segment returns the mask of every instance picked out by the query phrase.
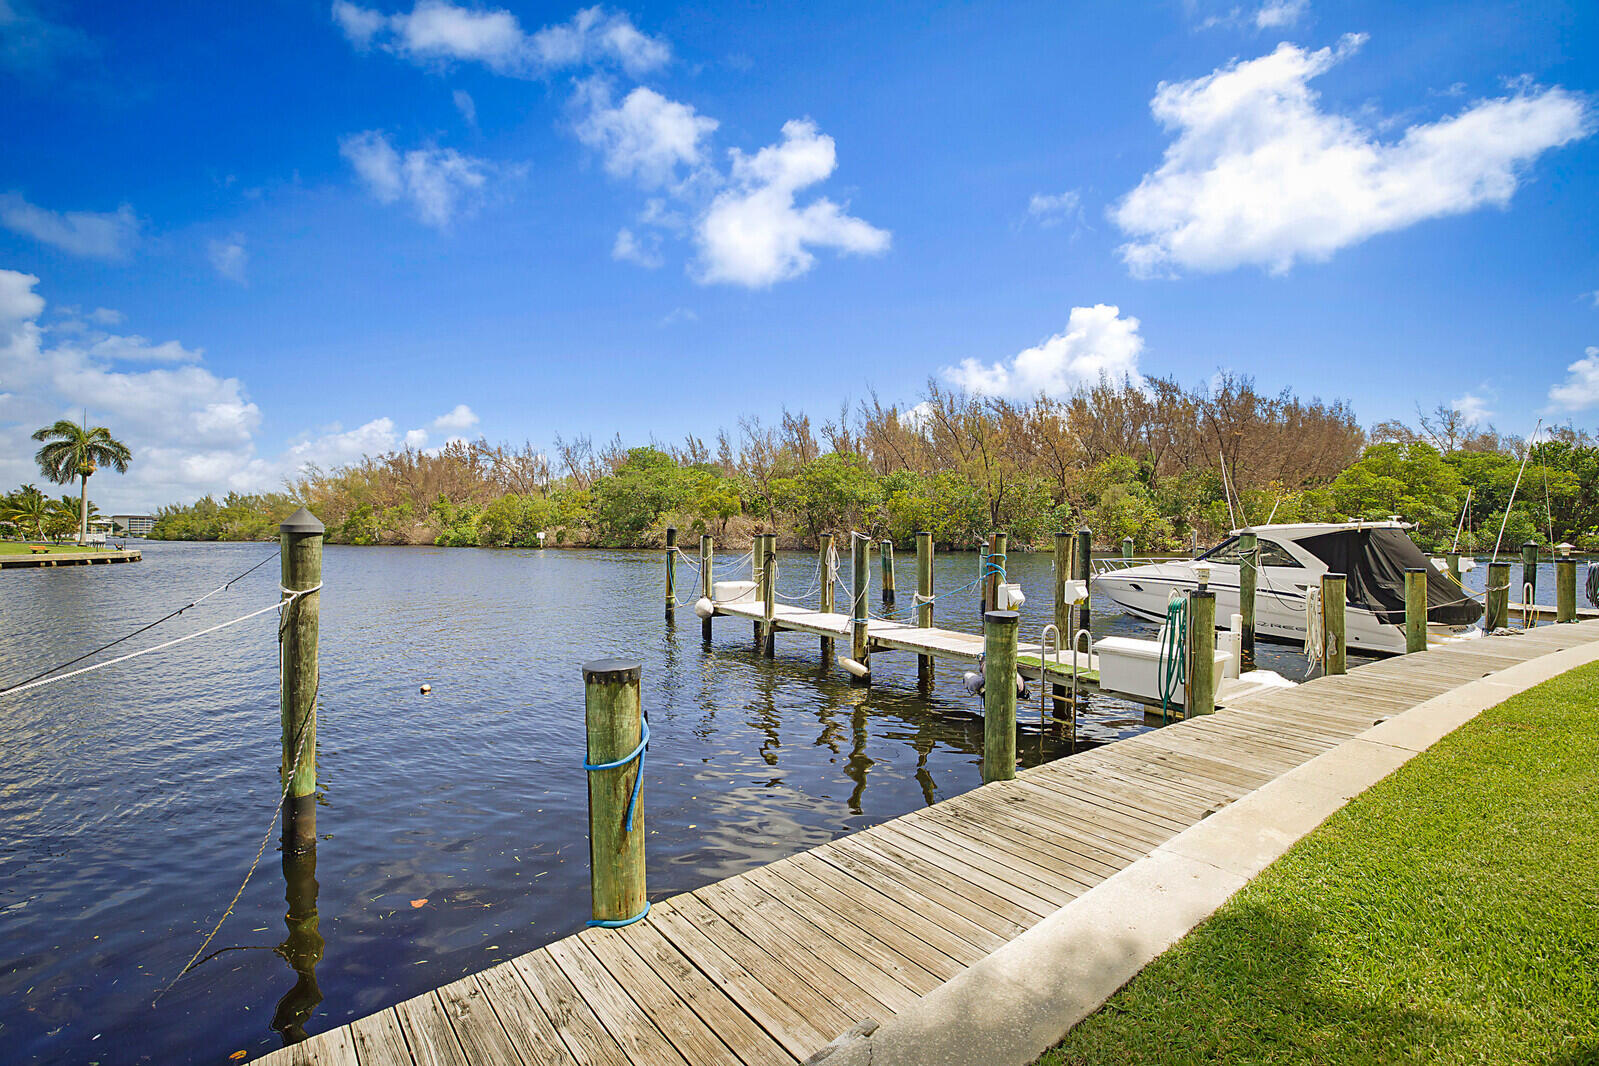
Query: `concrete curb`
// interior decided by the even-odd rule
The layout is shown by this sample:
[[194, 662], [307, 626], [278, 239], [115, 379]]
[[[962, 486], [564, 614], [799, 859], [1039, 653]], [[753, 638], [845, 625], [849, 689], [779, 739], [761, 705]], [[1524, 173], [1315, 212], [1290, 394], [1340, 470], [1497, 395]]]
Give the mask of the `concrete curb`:
[[937, 988], [870, 1034], [840, 1044], [820, 1060], [829, 1066], [1027, 1066], [1141, 970], [1209, 916], [1245, 884], [1343, 805], [1482, 711], [1558, 675], [1599, 660], [1599, 640], [1511, 666], [1404, 711], [1277, 778], [1193, 826], [1044, 919], [1033, 928]]

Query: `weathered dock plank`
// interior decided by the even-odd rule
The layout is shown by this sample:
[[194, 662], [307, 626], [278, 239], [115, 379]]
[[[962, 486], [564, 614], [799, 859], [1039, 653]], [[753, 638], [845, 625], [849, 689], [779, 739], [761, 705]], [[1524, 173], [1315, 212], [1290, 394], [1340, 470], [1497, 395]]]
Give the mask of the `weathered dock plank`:
[[107, 564], [140, 561], [143, 553], [137, 549], [116, 550], [109, 549], [104, 551], [57, 552], [23, 555], [6, 554], [0, 555], [0, 569], [43, 568], [62, 566]]
[[[1599, 620], [1480, 640], [1359, 667], [1347, 675], [1250, 695], [1227, 709], [1042, 766], [738, 876], [656, 903], [646, 918], [621, 930], [590, 929], [262, 1059], [274, 1065], [427, 1066], [474, 1062], [601, 1066], [633, 1062], [759, 1066], [800, 1062], [867, 1019], [885, 1021], [1208, 815], [1396, 713], [1495, 670], [1599, 639]], [[847, 636], [848, 620], [837, 615], [833, 636]]]

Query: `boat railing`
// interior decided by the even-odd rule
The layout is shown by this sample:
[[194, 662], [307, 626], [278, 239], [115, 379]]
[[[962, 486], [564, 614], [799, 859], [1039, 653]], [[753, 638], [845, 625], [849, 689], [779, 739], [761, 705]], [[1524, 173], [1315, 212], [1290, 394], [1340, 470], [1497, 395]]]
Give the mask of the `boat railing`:
[[1103, 556], [1092, 559], [1094, 576], [1101, 575], [1135, 567], [1147, 565], [1191, 562], [1191, 558], [1184, 556], [1154, 556], [1140, 557]]

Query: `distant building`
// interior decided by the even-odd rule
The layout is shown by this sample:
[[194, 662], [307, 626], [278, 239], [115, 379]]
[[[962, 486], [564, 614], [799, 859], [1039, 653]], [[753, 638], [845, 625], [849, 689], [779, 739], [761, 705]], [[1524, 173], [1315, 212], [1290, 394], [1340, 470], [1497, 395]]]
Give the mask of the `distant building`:
[[154, 515], [112, 515], [111, 520], [117, 530], [126, 535], [142, 537], [147, 535], [152, 531], [155, 521]]

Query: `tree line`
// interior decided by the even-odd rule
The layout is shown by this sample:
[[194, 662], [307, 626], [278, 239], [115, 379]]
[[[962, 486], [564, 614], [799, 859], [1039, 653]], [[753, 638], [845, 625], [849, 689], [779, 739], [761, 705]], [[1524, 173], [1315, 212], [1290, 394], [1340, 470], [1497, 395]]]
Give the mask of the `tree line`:
[[[748, 418], [713, 438], [642, 444], [557, 438], [553, 449], [457, 441], [435, 452], [403, 449], [328, 471], [307, 469], [282, 491], [162, 507], [153, 536], [173, 539], [270, 539], [282, 519], [303, 503], [325, 520], [331, 542], [529, 547], [547, 545], [658, 546], [668, 525], [740, 548], [757, 532], [776, 532], [785, 546], [813, 546], [820, 533], [853, 529], [908, 544], [918, 530], [931, 530], [941, 547], [970, 548], [991, 530], [1005, 529], [1016, 547], [1043, 547], [1055, 531], [1088, 525], [1102, 546], [1131, 537], [1138, 552], [1181, 550], [1245, 524], [1400, 516], [1417, 524], [1416, 539], [1429, 549], [1447, 546], [1459, 532], [1462, 550], [1492, 549], [1522, 462], [1525, 444], [1441, 407], [1415, 424], [1383, 423], [1365, 432], [1346, 403], [1261, 392], [1249, 377], [1222, 375], [1207, 387], [1187, 388], [1171, 379], [1104, 381], [1061, 398], [1043, 396], [1024, 402], [952, 392], [931, 381], [915, 406], [884, 406], [874, 395], [823, 420], [785, 409], [774, 423]], [[1589, 434], [1568, 428], [1542, 436], [1532, 450], [1504, 531], [1505, 543], [1569, 541], [1599, 551], [1599, 450]]]

